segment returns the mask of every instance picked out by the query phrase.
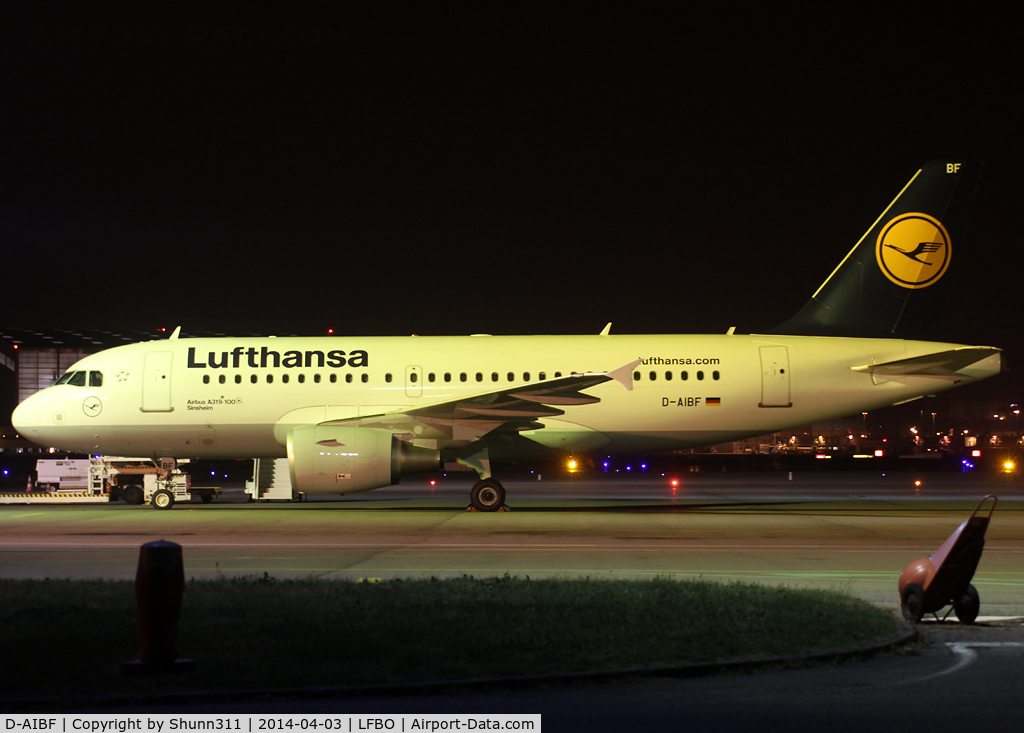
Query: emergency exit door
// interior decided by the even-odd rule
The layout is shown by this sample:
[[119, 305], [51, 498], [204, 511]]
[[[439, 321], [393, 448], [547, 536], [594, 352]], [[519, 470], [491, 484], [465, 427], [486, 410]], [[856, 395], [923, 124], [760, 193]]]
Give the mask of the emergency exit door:
[[784, 346], [761, 346], [760, 351], [762, 394], [759, 407], [791, 407], [792, 403], [790, 399], [790, 374], [788, 358], [788, 349]]

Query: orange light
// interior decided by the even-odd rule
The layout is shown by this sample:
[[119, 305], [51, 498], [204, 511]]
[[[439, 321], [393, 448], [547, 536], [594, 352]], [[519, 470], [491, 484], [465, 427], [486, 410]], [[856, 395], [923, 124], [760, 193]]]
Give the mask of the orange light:
[[921, 486], [921, 482], [920, 480], [916, 480], [915, 483], [915, 487], [919, 487]]

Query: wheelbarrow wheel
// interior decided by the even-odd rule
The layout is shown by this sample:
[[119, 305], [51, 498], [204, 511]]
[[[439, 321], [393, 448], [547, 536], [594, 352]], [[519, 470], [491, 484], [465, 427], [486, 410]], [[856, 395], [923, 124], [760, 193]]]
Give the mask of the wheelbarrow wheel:
[[973, 585], [968, 585], [966, 590], [953, 604], [955, 612], [961, 624], [970, 624], [974, 622], [978, 616], [980, 605], [979, 594]]
[[924, 591], [921, 585], [916, 583], [911, 583], [905, 587], [901, 597], [901, 609], [904, 618], [913, 623], [917, 623], [923, 618], [924, 612], [925, 598]]

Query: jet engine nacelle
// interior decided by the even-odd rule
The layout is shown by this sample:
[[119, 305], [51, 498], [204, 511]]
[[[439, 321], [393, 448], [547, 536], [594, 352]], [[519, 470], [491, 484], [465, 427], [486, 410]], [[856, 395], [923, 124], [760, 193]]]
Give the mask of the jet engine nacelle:
[[397, 484], [402, 473], [437, 469], [441, 460], [438, 451], [410, 445], [400, 440], [388, 430], [371, 428], [315, 425], [292, 428], [287, 434], [287, 448], [292, 489], [307, 493], [352, 493]]

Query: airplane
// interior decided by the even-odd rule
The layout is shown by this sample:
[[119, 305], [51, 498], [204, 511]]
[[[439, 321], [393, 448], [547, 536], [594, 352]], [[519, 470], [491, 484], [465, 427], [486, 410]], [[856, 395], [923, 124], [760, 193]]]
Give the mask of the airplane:
[[955, 266], [965, 244], [965, 229], [981, 165], [976, 161], [934, 161], [922, 166], [798, 313], [767, 333], [690, 335], [612, 335], [610, 325], [595, 335], [181, 338], [179, 327], [170, 338], [115, 347], [81, 359], [54, 384], [21, 402], [11, 420], [22, 435], [37, 443], [80, 453], [203, 459], [287, 457], [293, 489], [308, 493], [351, 493], [396, 484], [404, 474], [437, 469], [444, 461], [457, 461], [479, 475], [470, 493], [471, 507], [483, 512], [503, 510], [507, 492], [491, 471], [492, 462], [536, 459], [561, 452], [616, 454], [645, 453], [723, 443], [898, 404], [995, 375], [1004, 367], [999, 348], [937, 342]]

